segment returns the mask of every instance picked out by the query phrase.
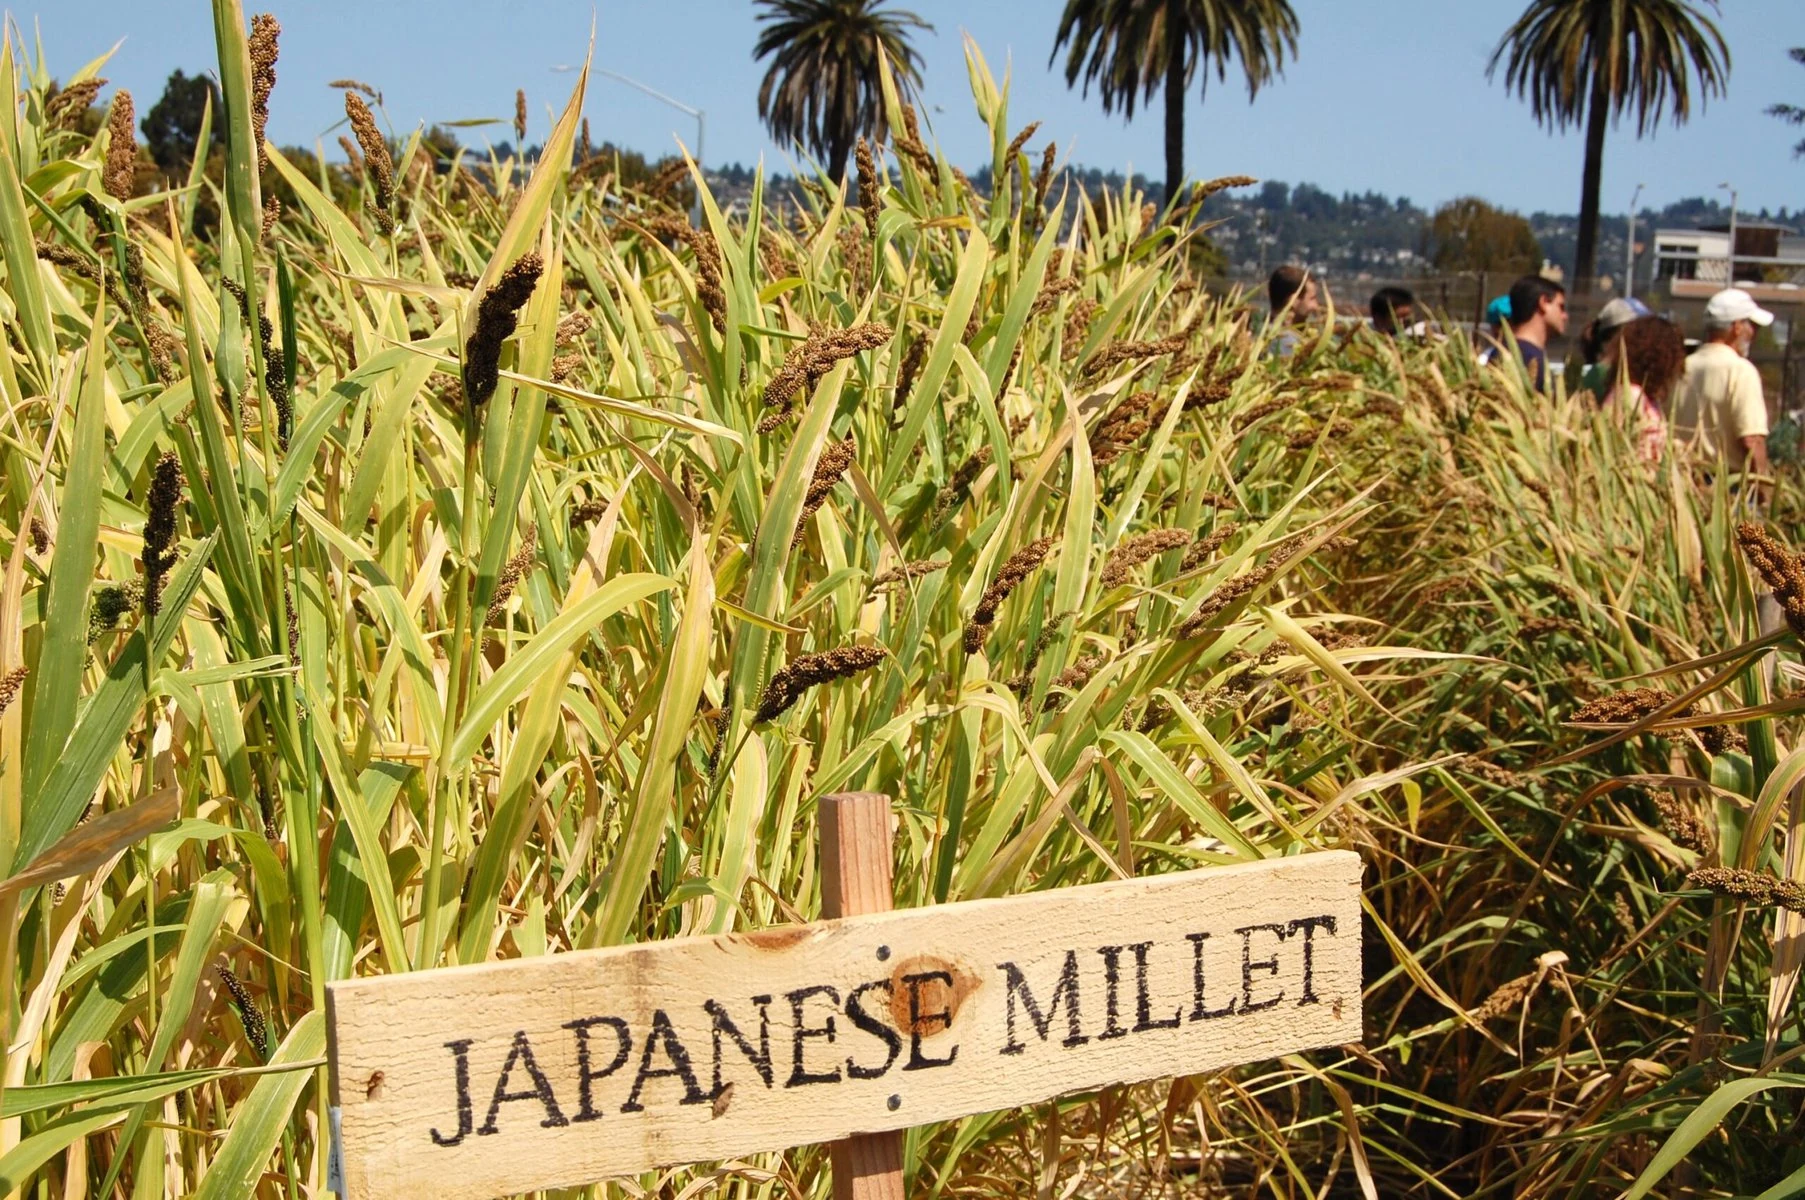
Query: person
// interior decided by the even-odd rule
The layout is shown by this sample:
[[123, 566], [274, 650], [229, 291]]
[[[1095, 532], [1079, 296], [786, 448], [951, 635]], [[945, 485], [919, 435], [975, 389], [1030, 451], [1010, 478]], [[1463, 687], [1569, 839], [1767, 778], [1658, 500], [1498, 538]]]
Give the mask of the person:
[[1766, 441], [1769, 430], [1767, 409], [1759, 372], [1747, 357], [1758, 329], [1773, 324], [1774, 314], [1758, 306], [1746, 290], [1728, 287], [1712, 296], [1705, 307], [1706, 341], [1689, 357], [1671, 409], [1675, 437], [1693, 442], [1716, 455], [1733, 470], [1766, 475], [1769, 471]]
[[[1565, 333], [1568, 317], [1565, 288], [1561, 284], [1538, 275], [1526, 275], [1516, 281], [1509, 291], [1510, 323], [1518, 354], [1532, 387], [1545, 392], [1547, 383], [1546, 344], [1551, 337]], [[1481, 360], [1492, 364], [1503, 360], [1503, 355], [1494, 351], [1484, 356]]]
[[1477, 360], [1482, 366], [1493, 363], [1504, 343], [1504, 328], [1509, 323], [1509, 295], [1494, 297], [1486, 306], [1482, 322], [1475, 327], [1473, 341], [1478, 352]]
[[1685, 339], [1677, 326], [1662, 317], [1647, 315], [1615, 327], [1601, 363], [1607, 383], [1600, 402], [1602, 408], [1626, 414], [1637, 431], [1641, 459], [1652, 462], [1659, 459], [1667, 439], [1666, 403], [1686, 367]]
[[1581, 388], [1601, 397], [1613, 384], [1612, 374], [1607, 362], [1613, 341], [1622, 329], [1638, 319], [1652, 315], [1647, 306], [1632, 297], [1619, 297], [1608, 302], [1581, 333], [1581, 345], [1584, 367], [1581, 378]]
[[1316, 283], [1306, 268], [1286, 263], [1274, 270], [1268, 279], [1268, 296], [1271, 313], [1270, 320], [1276, 325], [1283, 323], [1288, 326], [1275, 336], [1269, 353], [1285, 359], [1295, 353], [1301, 341], [1299, 328], [1314, 319], [1322, 310]]
[[1369, 311], [1374, 331], [1389, 337], [1396, 337], [1410, 330], [1414, 323], [1415, 311], [1415, 298], [1409, 290], [1398, 286], [1385, 286], [1375, 292], [1369, 303]]

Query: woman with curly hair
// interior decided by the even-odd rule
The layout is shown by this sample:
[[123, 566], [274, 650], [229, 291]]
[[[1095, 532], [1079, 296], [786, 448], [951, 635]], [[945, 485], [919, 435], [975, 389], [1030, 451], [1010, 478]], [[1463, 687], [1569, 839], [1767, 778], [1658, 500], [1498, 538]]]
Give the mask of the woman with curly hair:
[[1685, 353], [1684, 337], [1674, 323], [1657, 316], [1644, 316], [1625, 325], [1606, 352], [1605, 364], [1611, 385], [1600, 401], [1602, 407], [1634, 413], [1642, 458], [1648, 462], [1659, 458], [1668, 435], [1664, 408], [1669, 395], [1684, 371]]

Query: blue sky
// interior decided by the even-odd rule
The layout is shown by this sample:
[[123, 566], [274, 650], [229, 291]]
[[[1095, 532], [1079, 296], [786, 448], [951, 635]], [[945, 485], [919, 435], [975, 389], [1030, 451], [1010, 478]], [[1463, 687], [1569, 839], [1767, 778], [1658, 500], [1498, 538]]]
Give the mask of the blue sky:
[[[1483, 72], [1491, 49], [1517, 10], [1516, 0], [1293, 0], [1302, 27], [1298, 58], [1252, 105], [1233, 77], [1190, 104], [1186, 164], [1194, 176], [1241, 173], [1344, 190], [1403, 194], [1425, 206], [1470, 193], [1516, 209], [1577, 210], [1582, 153], [1580, 132], [1551, 135]], [[746, 0], [574, 3], [563, 0], [312, 0], [275, 7], [284, 27], [269, 133], [280, 144], [333, 144], [342, 101], [325, 83], [348, 75], [381, 88], [389, 121], [404, 131], [423, 121], [512, 116], [514, 89], [525, 88], [532, 114], [529, 141], [544, 135], [575, 78], [553, 68], [581, 61], [594, 15], [597, 65], [628, 74], [707, 112], [706, 158], [788, 169], [789, 155], [767, 138], [755, 114], [761, 67], [750, 58], [758, 24]], [[1621, 210], [1640, 181], [1645, 206], [1715, 191], [1721, 180], [1736, 184], [1742, 209], [1805, 207], [1805, 161], [1791, 158], [1790, 146], [1805, 134], [1763, 114], [1776, 100], [1805, 105], [1805, 68], [1787, 58], [1787, 47], [1805, 45], [1805, 0], [1725, 0], [1721, 23], [1734, 63], [1728, 92], [1681, 130], [1667, 125], [1645, 142], [1620, 129], [1606, 142], [1604, 208]], [[1163, 175], [1160, 108], [1129, 125], [1067, 87], [1048, 63], [1060, 5], [1056, 0], [900, 0], [937, 27], [924, 36], [926, 116], [955, 161], [971, 165], [987, 155], [965, 73], [961, 34], [973, 37], [999, 77], [1012, 70], [1011, 123], [1040, 119], [1069, 161]], [[11, 12], [30, 38], [35, 23], [54, 73], [65, 76], [124, 39], [103, 73], [149, 105], [172, 68], [211, 68], [214, 56], [209, 4], [200, 0], [29, 0]], [[655, 154], [694, 137], [694, 121], [620, 84], [596, 77], [585, 105], [595, 135]], [[498, 126], [464, 134], [509, 139], [513, 131]]]

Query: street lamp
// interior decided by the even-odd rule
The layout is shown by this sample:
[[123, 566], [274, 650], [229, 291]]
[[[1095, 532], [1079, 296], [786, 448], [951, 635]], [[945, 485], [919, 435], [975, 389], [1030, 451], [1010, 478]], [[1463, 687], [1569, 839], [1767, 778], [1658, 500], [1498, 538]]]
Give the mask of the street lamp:
[[[693, 157], [699, 168], [704, 166], [705, 111], [685, 104], [662, 92], [623, 74], [606, 68], [594, 67], [595, 72], [625, 84], [666, 104], [695, 119], [697, 124], [697, 134]], [[699, 229], [703, 223], [701, 191], [699, 186], [691, 212], [692, 224]], [[555, 66], [552, 70], [565, 70], [569, 68]]]
[[1729, 191], [1730, 197], [1729, 238], [1728, 268], [1726, 286], [1735, 286], [1735, 259], [1737, 224], [1737, 191], [1727, 181], [1717, 185], [1720, 189]]
[[1628, 299], [1633, 296], [1635, 253], [1634, 235], [1637, 216], [1637, 204], [1645, 184], [1639, 182], [1636, 186], [1629, 207], [1626, 238], [1626, 271], [1624, 279], [1623, 296]]

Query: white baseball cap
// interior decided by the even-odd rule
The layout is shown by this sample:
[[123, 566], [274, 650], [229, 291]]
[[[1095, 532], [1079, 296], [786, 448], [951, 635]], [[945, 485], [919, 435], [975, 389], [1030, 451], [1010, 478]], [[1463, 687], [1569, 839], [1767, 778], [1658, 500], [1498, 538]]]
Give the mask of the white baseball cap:
[[1705, 310], [1706, 321], [1714, 325], [1727, 326], [1741, 320], [1748, 320], [1759, 326], [1765, 327], [1771, 325], [1775, 318], [1773, 313], [1758, 306], [1748, 292], [1739, 288], [1728, 288], [1713, 295], [1707, 303]]

